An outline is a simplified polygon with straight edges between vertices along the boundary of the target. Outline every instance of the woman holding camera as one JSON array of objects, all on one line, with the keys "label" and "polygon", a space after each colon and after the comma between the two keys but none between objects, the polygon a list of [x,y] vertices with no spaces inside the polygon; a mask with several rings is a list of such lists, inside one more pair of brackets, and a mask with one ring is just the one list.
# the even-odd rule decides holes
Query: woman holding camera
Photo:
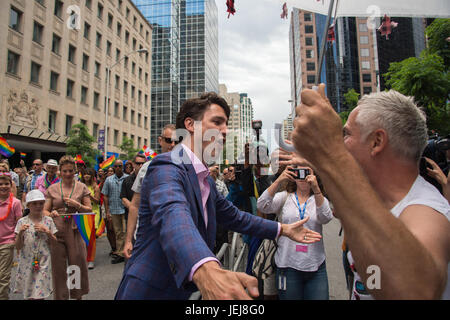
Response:
[{"label": "woman holding camera", "polygon": [[[329,202],[323,195],[313,171],[309,166],[300,166],[296,168],[288,166],[275,181],[260,197],[257,204],[258,210],[263,213],[278,212],[278,220],[282,223],[291,223],[308,217],[305,227],[322,234],[322,225],[328,223],[333,217]],[[275,256],[275,263],[277,267],[276,280],[280,300],[329,300],[328,281],[325,260],[325,253],[323,241],[310,244],[306,244],[295,242],[282,235],[278,240],[278,246]],[[286,191],[277,192],[280,187]]]}]

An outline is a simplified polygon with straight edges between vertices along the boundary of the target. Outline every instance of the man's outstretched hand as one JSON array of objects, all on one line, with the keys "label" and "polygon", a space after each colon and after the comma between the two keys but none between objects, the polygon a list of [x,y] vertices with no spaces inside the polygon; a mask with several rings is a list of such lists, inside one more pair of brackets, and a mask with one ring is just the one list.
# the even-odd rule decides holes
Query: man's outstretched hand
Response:
[{"label": "man's outstretched hand", "polygon": [[302,225],[309,220],[309,215],[303,219],[294,223],[290,224],[282,224],[282,228],[281,235],[285,236],[294,241],[302,243],[309,244],[317,242],[321,240],[322,238],[321,234],[306,228]]}]

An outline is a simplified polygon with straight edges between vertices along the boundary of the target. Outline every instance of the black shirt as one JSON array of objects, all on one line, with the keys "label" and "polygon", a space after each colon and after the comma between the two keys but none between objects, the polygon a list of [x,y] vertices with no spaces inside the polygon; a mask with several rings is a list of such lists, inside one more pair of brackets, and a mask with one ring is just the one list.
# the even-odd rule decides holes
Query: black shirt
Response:
[{"label": "black shirt", "polygon": [[[134,193],[132,190],[132,187],[136,178],[137,177],[135,173],[133,173],[124,179],[121,189],[120,198],[125,198],[130,201],[131,201]],[[128,210],[129,209],[125,208],[125,216],[127,219],[128,215]]]}]

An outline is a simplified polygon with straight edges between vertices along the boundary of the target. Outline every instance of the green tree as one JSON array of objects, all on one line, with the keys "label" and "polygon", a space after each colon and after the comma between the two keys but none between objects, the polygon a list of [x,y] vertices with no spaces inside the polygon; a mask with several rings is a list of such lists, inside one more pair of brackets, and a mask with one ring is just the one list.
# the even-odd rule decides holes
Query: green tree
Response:
[{"label": "green tree", "polygon": [[96,156],[99,155],[99,152],[93,148],[93,144],[96,140],[90,135],[86,126],[80,123],[73,126],[69,132],[68,137],[69,137],[66,144],[66,153],[71,156],[81,155],[83,160],[88,167],[94,167],[96,163]]},{"label": "green tree", "polygon": [[360,94],[358,93],[352,88],[353,89],[348,90],[348,92],[344,94],[344,100],[345,100],[344,104],[346,107],[346,111],[343,111],[338,114],[341,118],[343,124],[345,124],[351,111],[356,107],[359,100],[359,98]]},{"label": "green tree", "polygon": [[450,19],[436,19],[431,25],[427,27],[425,33],[428,39],[428,47],[421,54],[418,58],[412,57],[399,62],[391,63],[387,73],[383,75],[386,81],[387,88],[396,90],[408,96],[414,96],[415,100],[424,110],[427,116],[427,125],[430,130],[435,130],[441,135],[445,135],[450,133],[450,106],[448,102],[450,90],[450,44],[447,40],[450,33]]},{"label": "green tree", "polygon": [[450,19],[435,19],[432,24],[427,27],[425,33],[428,39],[428,51],[431,53],[435,53],[440,56],[444,59],[444,64],[448,72],[450,65],[450,42],[447,40],[450,35]]},{"label": "green tree", "polygon": [[131,139],[125,136],[124,135],[122,143],[119,147],[123,154],[120,154],[119,159],[124,160],[128,160],[133,159],[139,150],[134,148],[134,141]]},{"label": "green tree", "polygon": [[387,73],[384,76],[386,80],[386,86],[409,96],[414,96],[416,103],[424,108],[427,118],[427,123],[430,130],[433,129],[438,131],[442,135],[450,133],[450,111],[447,101],[450,90],[450,73],[446,71],[443,58],[436,54],[426,50],[421,53],[419,58],[412,57],[399,62],[391,63]]}]

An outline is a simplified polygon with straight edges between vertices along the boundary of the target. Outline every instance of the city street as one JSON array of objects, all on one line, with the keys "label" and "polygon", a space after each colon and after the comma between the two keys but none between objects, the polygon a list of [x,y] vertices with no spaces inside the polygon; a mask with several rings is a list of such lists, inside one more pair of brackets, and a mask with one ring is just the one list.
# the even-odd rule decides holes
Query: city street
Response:
[{"label": "city street", "polygon": [[[121,279],[124,266],[123,262],[115,265],[111,264],[109,255],[110,249],[107,239],[104,235],[103,237],[97,239],[97,251],[95,263],[95,269],[89,271],[89,279],[90,291],[88,295],[84,296],[84,299],[91,300],[110,300],[114,299],[116,291]],[[344,273],[342,266],[341,247],[342,237],[338,236],[340,228],[340,224],[338,220],[334,219],[328,224],[324,226],[324,235],[325,247],[327,258],[327,268],[329,281],[330,297],[331,300],[343,300],[347,299],[348,295],[346,288]],[[22,294],[10,294],[10,300],[23,300]],[[12,273],[12,280],[14,278],[16,267],[14,267]],[[48,300],[53,299],[50,296]]]}]

